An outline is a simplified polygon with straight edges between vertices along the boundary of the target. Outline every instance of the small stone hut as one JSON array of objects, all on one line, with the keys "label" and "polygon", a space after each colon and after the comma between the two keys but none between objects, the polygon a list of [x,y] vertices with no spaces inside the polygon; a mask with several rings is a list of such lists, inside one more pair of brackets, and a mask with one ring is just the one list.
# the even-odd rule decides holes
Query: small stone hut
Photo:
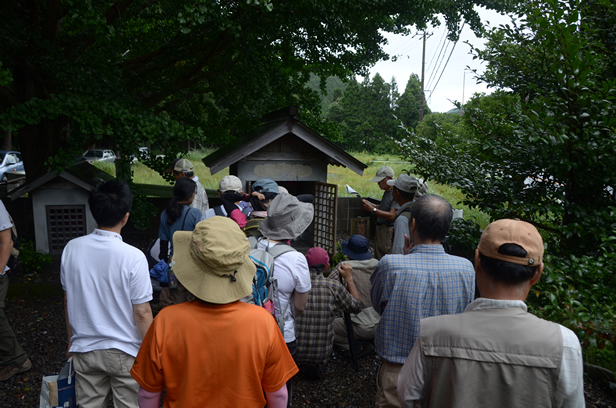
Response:
[{"label": "small stone hut", "polygon": [[51,172],[14,190],[8,196],[13,201],[27,193],[31,196],[35,232],[36,250],[53,255],[60,255],[64,247],[71,239],[91,233],[96,228],[96,223],[89,210],[88,199],[90,193],[95,186],[101,182],[113,179],[111,175],[85,162],[81,162],[60,173]]},{"label": "small stone hut", "polygon": [[297,107],[291,106],[265,116],[261,125],[256,132],[238,137],[235,141],[205,157],[203,161],[213,175],[229,166],[229,173],[237,176],[244,182],[244,191],[249,192],[253,182],[263,178],[269,178],[288,189],[292,195],[311,194],[315,195],[315,207],[314,230],[309,242],[310,246],[319,246],[325,249],[331,254],[335,254],[336,225],[337,185],[327,183],[327,165],[345,166],[361,176],[367,166],[308,127],[299,120]]}]

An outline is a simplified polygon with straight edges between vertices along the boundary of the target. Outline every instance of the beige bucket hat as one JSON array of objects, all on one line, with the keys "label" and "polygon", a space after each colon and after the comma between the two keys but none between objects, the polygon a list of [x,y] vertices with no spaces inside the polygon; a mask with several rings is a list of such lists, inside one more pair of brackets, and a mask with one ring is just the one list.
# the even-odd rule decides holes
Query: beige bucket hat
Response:
[{"label": "beige bucket hat", "polygon": [[247,296],[252,292],[252,283],[256,268],[250,258],[250,246],[245,235],[231,219],[224,217],[212,217],[197,224],[194,231],[177,231],[173,236],[174,254],[173,259],[174,263],[173,270],[179,281],[196,297],[207,302],[218,304],[225,304],[234,302]]}]

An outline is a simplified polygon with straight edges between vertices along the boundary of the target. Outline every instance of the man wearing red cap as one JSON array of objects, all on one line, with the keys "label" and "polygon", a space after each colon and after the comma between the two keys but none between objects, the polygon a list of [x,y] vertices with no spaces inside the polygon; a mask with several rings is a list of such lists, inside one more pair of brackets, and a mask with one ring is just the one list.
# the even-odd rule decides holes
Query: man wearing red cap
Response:
[{"label": "man wearing red cap", "polygon": [[360,297],[353,280],[353,268],[343,263],[339,266],[340,274],[345,280],[348,286],[348,290],[338,281],[325,278],[322,273],[329,268],[329,256],[323,248],[317,247],[308,250],[306,257],[310,270],[311,280],[311,288],[307,304],[303,312],[297,319],[297,350],[296,361],[304,364],[303,368],[310,379],[318,379],[320,367],[326,364],[331,355],[334,342],[334,334],[332,326],[335,316],[340,309],[350,313],[359,313],[362,308]]},{"label": "man wearing red cap", "polygon": [[431,317],[422,320],[419,337],[402,369],[398,379],[398,396],[402,407],[414,407],[416,402],[420,402],[422,407],[461,407],[472,406],[527,407],[584,407],[583,378],[583,362],[579,340],[572,331],[558,324],[540,319],[528,313],[524,302],[532,286],[539,281],[543,270],[543,241],[535,226],[519,220],[502,219],[494,222],[485,229],[475,254],[475,267],[477,284],[481,297],[469,304],[462,314]]}]

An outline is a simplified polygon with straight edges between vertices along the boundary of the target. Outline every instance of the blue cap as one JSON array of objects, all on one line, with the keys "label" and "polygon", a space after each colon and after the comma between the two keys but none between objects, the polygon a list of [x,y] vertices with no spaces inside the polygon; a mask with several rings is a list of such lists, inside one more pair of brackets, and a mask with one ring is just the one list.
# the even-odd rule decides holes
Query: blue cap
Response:
[{"label": "blue cap", "polygon": [[260,179],[255,182],[252,186],[252,190],[258,192],[262,194],[269,193],[279,194],[278,186],[276,182],[270,179]]},{"label": "blue cap", "polygon": [[357,234],[352,236],[349,240],[342,242],[342,253],[347,256],[352,260],[364,260],[371,259],[372,255],[371,254],[368,240],[363,235]]}]

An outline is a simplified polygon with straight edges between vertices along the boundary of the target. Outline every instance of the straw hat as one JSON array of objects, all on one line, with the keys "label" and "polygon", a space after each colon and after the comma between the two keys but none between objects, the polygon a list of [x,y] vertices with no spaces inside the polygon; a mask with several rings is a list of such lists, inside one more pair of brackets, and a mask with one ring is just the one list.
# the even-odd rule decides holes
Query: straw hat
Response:
[{"label": "straw hat", "polygon": [[278,194],[269,205],[267,215],[261,223],[259,230],[265,238],[276,240],[284,240],[293,239],[299,236],[309,226],[313,219],[314,209],[312,204],[300,202],[296,197],[289,194]]},{"label": "straw hat", "polygon": [[257,269],[249,257],[250,251],[250,246],[243,232],[238,228],[236,223],[227,217],[212,217],[198,223],[194,231],[178,231],[173,235],[174,263],[173,270],[179,281],[196,297],[210,303],[225,304],[233,302],[243,298],[252,293],[252,281]]}]

